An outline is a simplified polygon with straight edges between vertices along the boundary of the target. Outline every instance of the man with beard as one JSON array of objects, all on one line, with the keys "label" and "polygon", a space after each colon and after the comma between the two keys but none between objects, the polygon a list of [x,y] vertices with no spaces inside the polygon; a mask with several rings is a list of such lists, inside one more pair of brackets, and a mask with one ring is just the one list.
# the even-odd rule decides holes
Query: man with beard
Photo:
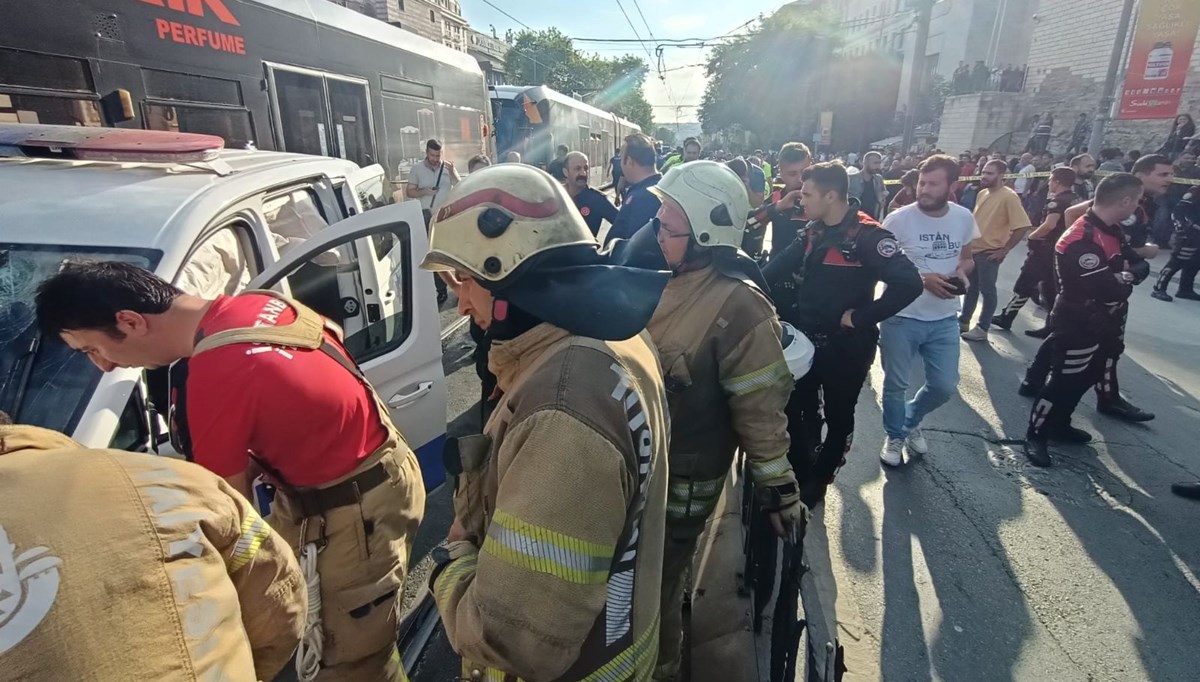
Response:
[{"label": "man with beard", "polygon": [[[1197,186],[1181,183],[1171,185],[1163,199],[1159,204],[1159,209],[1155,217],[1152,235],[1154,242],[1165,248],[1170,247],[1172,234],[1177,230],[1173,217],[1176,208],[1187,192]],[[1200,169],[1197,165],[1197,149],[1193,147],[1181,153],[1176,159],[1174,178],[1195,179],[1200,178]]]},{"label": "man with beard", "polygon": [[[971,242],[980,236],[979,229],[970,211],[949,201],[951,188],[957,177],[959,166],[951,156],[936,155],[922,162],[916,188],[916,204],[890,213],[883,226],[894,234],[900,247],[918,269],[925,289],[917,299],[880,326],[880,347],[885,380],[881,399],[886,438],[880,460],[889,467],[903,464],[903,449],[907,445],[910,455],[925,455],[929,446],[920,429],[923,418],[950,399],[958,389],[960,344],[957,320],[964,285],[974,264],[971,254]],[[912,400],[905,402],[913,362],[918,356],[923,361],[925,382]]]},{"label": "man with beard", "polygon": [[1092,435],[1071,425],[1071,417],[1085,390],[1114,362],[1122,348],[1127,305],[1133,286],[1148,277],[1150,267],[1145,260],[1129,261],[1120,224],[1137,211],[1143,183],[1136,177],[1125,173],[1104,178],[1089,211],[1070,227],[1055,246],[1056,261],[1061,283],[1061,293],[1051,314],[1051,334],[1043,345],[1051,354],[1050,379],[1040,391],[1031,412],[1024,451],[1031,464],[1042,468],[1053,465],[1047,442],[1051,439],[1080,444],[1090,442]]},{"label": "man with beard", "polygon": [[589,186],[589,159],[584,153],[576,151],[567,154],[565,161],[566,190],[593,235],[598,236],[603,221],[607,221],[611,226],[617,219],[618,211],[605,195]]},{"label": "man with beard", "polygon": [[[801,484],[802,499],[812,508],[820,501],[850,449],[853,437],[855,405],[874,358],[879,334],[877,325],[913,302],[922,292],[922,279],[891,233],[848,203],[846,170],[838,161],[812,165],[802,173],[802,203],[811,220],[802,232],[770,261],[763,271],[783,318],[805,334],[816,348],[811,370],[798,381],[786,408],[791,444],[789,455]],[[887,286],[877,300],[875,291],[880,281]],[[777,284],[791,281],[792,290]]]},{"label": "man with beard", "polygon": [[[988,332],[997,303],[996,283],[1000,266],[1011,250],[1022,238],[1030,226],[1030,221],[1017,193],[1003,184],[1003,176],[1007,170],[1007,163],[994,160],[987,163],[981,174],[979,191],[974,213],[981,235],[972,245],[975,266],[970,275],[970,280],[960,319],[962,338],[969,341],[988,341]],[[977,327],[970,329],[970,324],[981,295],[984,300]]]},{"label": "man with beard", "polygon": [[884,180],[881,173],[882,155],[876,151],[869,151],[863,157],[862,171],[848,170],[850,187],[850,195],[858,199],[860,203],[861,210],[877,220],[882,218],[887,201],[887,195],[884,185]]},{"label": "man with beard", "polygon": [[[1013,288],[1014,295],[1004,309],[992,319],[992,325],[1004,330],[1009,330],[1019,311],[1030,298],[1039,297],[1042,305],[1048,310],[1052,309],[1057,293],[1057,284],[1055,280],[1053,249],[1059,238],[1067,227],[1063,219],[1063,213],[1076,202],[1076,197],[1070,188],[1077,183],[1075,171],[1070,168],[1060,167],[1052,171],[1049,184],[1049,194],[1052,198],[1045,204],[1037,229],[1029,235],[1027,256]],[[1049,333],[1049,326],[1045,325],[1039,329],[1025,331],[1026,335],[1037,338],[1045,338]]]},{"label": "man with beard", "polygon": [[1097,165],[1095,159],[1089,154],[1081,154],[1071,159],[1069,164],[1071,169],[1075,171],[1076,180],[1072,188],[1072,192],[1080,200],[1087,200],[1091,198],[1094,191],[1093,180]]},{"label": "man with beard", "polygon": [[[1158,252],[1157,246],[1148,243],[1150,219],[1156,209],[1155,198],[1163,195],[1169,188],[1173,179],[1173,167],[1167,157],[1155,154],[1142,157],[1135,163],[1133,175],[1140,181],[1143,193],[1135,210],[1121,222],[1122,258],[1132,267],[1153,258]],[[1153,420],[1155,415],[1134,405],[1120,394],[1116,366],[1124,347],[1124,329],[1129,303],[1125,301],[1113,312],[1120,322],[1120,334],[1115,343],[1107,345],[1104,349],[1107,354],[1099,381],[1094,385],[1097,396],[1097,412],[1133,423]],[[1052,333],[1039,349],[1019,389],[1021,396],[1032,397],[1038,395],[1045,384],[1055,350]],[[1087,201],[1073,206],[1064,214],[1065,222],[1072,225],[1085,215],[1093,202]],[[1052,315],[1051,324],[1057,324]]]}]

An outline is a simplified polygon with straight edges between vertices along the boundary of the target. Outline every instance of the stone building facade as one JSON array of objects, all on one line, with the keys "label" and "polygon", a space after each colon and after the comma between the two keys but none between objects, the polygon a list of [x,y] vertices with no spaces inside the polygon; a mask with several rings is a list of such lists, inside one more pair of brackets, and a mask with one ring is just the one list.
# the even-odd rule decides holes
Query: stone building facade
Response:
[{"label": "stone building facade", "polygon": [[[1098,107],[1111,51],[1116,35],[1123,0],[1040,0],[1034,19],[1034,28],[1029,56],[1026,89],[1028,114],[1050,112],[1054,117],[1054,138],[1050,149],[1057,151],[1067,148],[1074,120],[1081,112],[1093,116]],[[1107,126],[1105,145],[1151,152],[1160,146],[1170,130],[1171,120],[1151,120],[1131,121],[1113,120]],[[1200,118],[1200,40],[1192,55],[1179,113],[1189,113]]]},{"label": "stone building facade", "polygon": [[469,49],[469,24],[462,14],[458,0],[330,0],[335,3],[412,32],[430,40],[464,52]]}]

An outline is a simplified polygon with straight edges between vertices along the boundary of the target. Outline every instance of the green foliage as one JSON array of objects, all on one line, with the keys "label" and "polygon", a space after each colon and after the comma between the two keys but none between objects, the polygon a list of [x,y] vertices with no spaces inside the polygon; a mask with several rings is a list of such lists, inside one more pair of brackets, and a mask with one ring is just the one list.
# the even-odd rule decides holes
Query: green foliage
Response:
[{"label": "green foliage", "polygon": [[610,59],[577,51],[570,38],[556,28],[541,31],[523,30],[516,34],[506,59],[506,67],[513,83],[519,85],[546,85],[564,94],[580,96],[586,102],[613,112],[639,125],[645,131],[653,130],[653,111],[644,94],[643,83],[648,69],[644,61],[632,54]]},{"label": "green foliage", "polygon": [[817,126],[821,90],[838,87],[836,83],[826,83],[824,67],[839,44],[838,16],[831,10],[791,3],[782,7],[752,32],[714,48],[706,65],[706,73],[710,80],[699,110],[700,122],[706,134],[745,129],[753,132],[751,144],[775,148],[789,140],[809,140]]},{"label": "green foliage", "polygon": [[652,137],[664,144],[672,147],[676,145],[677,138],[674,131],[665,127],[660,126],[655,131]]}]

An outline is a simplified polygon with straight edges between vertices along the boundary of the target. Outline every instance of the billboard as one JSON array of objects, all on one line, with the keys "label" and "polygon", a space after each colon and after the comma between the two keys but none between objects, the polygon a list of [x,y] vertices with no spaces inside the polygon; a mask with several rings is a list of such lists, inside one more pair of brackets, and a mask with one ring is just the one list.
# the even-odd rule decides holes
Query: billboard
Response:
[{"label": "billboard", "polygon": [[1175,117],[1179,110],[1184,86],[1200,23],[1200,0],[1142,0],[1128,62],[1127,72],[1120,96],[1118,119],[1169,119]]}]

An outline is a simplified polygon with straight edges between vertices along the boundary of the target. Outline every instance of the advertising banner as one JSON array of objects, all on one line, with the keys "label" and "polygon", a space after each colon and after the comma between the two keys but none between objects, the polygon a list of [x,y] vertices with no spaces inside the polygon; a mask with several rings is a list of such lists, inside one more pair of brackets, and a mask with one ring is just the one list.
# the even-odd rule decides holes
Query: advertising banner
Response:
[{"label": "advertising banner", "polygon": [[820,114],[820,145],[830,145],[832,142],[833,111],[822,111]]},{"label": "advertising banner", "polygon": [[1126,78],[1120,94],[1119,119],[1167,119],[1175,117],[1179,110],[1184,86],[1200,24],[1200,0],[1142,0],[1131,48]]}]

